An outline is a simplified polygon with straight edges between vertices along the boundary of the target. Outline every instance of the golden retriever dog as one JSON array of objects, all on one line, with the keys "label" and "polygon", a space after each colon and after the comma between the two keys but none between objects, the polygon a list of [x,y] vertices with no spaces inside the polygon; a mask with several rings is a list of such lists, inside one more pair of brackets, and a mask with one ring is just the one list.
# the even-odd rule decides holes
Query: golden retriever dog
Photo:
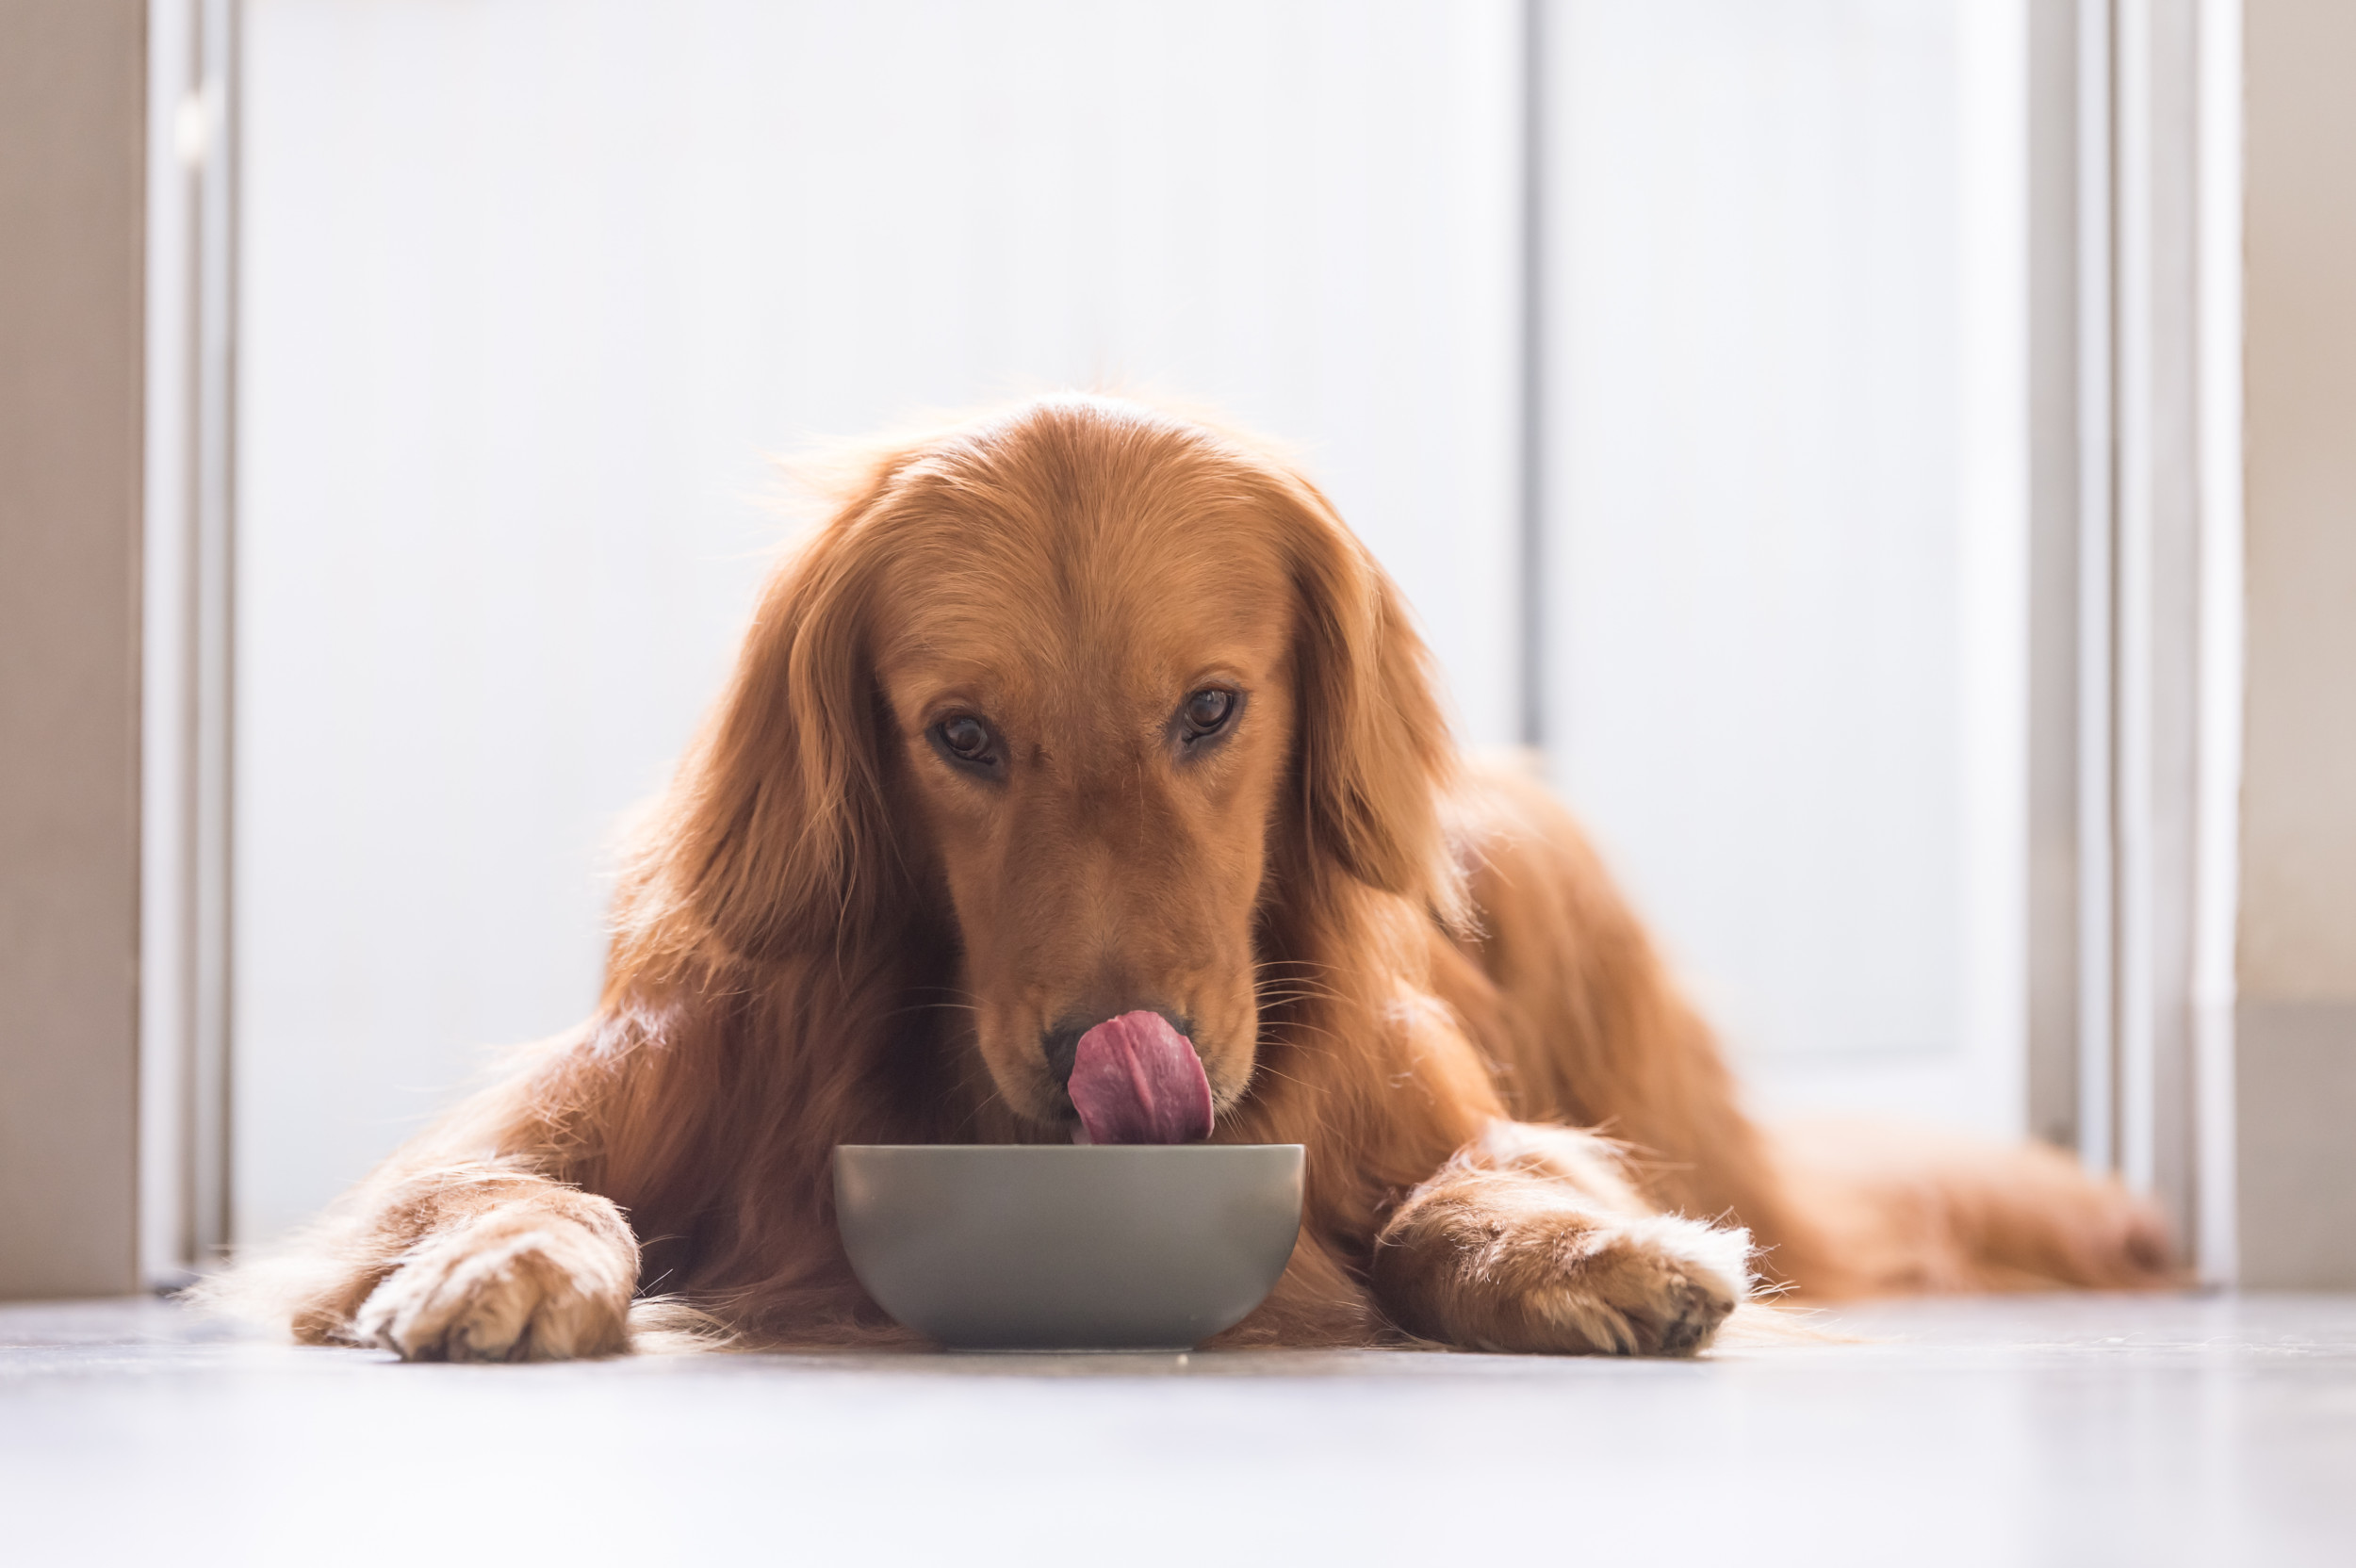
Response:
[{"label": "golden retriever dog", "polygon": [[626,859],[600,1004],[587,1023],[516,1058],[502,1078],[391,1158],[307,1235],[278,1280],[295,1334],[425,1359],[535,1360],[621,1352],[672,1301],[742,1346],[905,1340],[854,1280],[831,1214],[830,1152],[840,1143],[1192,1140],[1306,1145],[1307,1205],[1296,1252],[1273,1297],[1219,1344],[1338,1345],[1426,1342],[1502,1351],[1681,1353],[1701,1348],[1748,1296],[2151,1283],[2171,1277],[2167,1236],[2151,1210],[2049,1151],[1828,1132],[1771,1134],[1744,1114],[1724,1059],[1570,816],[1523,774],[1460,757],[1401,596],[1321,494],[1284,460],[1233,432],[1120,400],[1055,396],[878,449],[841,492],[833,516],[769,579],[730,681]]}]

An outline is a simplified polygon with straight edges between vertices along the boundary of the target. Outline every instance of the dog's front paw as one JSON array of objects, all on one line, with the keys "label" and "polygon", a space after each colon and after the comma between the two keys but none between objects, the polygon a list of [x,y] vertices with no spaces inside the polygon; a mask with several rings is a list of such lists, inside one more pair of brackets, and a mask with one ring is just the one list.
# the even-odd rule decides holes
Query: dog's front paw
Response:
[{"label": "dog's front paw", "polygon": [[1519,1315],[1527,1323],[1531,1342],[1514,1348],[1634,1354],[1685,1354],[1703,1348],[1747,1293],[1749,1236],[1742,1230],[1718,1230],[1675,1217],[1652,1217],[1566,1236],[1553,1249],[1564,1261],[1558,1279],[1550,1283],[1533,1282]]},{"label": "dog's front paw", "polygon": [[1489,1172],[1459,1167],[1418,1190],[1388,1227],[1374,1257],[1377,1288],[1404,1328],[1425,1337],[1476,1348],[1512,1352],[1683,1354],[1701,1349],[1749,1291],[1749,1234],[1671,1216],[1648,1215],[1577,1193],[1563,1180],[1528,1171]]},{"label": "dog's front paw", "polygon": [[390,1348],[410,1361],[492,1361],[556,1360],[618,1353],[628,1348],[627,1313],[637,1272],[636,1250],[617,1212],[581,1217],[523,1204],[496,1208],[418,1244],[376,1287],[352,1317],[352,1337],[362,1344]]}]

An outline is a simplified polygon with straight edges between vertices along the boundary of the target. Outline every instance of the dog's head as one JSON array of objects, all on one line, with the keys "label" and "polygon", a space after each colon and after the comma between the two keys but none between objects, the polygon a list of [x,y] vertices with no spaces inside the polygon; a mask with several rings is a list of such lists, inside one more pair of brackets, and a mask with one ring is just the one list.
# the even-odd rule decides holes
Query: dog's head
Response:
[{"label": "dog's head", "polygon": [[1456,882],[1435,813],[1451,755],[1418,642],[1394,588],[1318,493],[1289,467],[1234,437],[1124,401],[1067,396],[898,445],[868,466],[838,514],[771,581],[731,688],[676,790],[663,877],[714,938],[745,956],[852,948],[932,920],[953,934],[973,1038],[996,1096],[1031,1124],[1069,1124],[1084,1110],[1099,1136],[1201,1136],[1170,1104],[1197,1053],[1210,1100],[1222,1112],[1242,1098],[1254,1071],[1269,910],[1313,921],[1317,906],[1369,888],[1451,913]]}]

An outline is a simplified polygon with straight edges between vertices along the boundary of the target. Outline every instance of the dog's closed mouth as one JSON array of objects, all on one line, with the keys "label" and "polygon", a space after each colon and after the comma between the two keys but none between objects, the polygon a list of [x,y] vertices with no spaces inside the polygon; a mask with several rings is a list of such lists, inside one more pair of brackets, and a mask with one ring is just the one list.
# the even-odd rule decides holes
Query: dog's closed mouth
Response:
[{"label": "dog's closed mouth", "polygon": [[1073,1141],[1093,1144],[1190,1142],[1207,1138],[1213,1126],[1213,1100],[1202,1061],[1190,1040],[1158,1014],[1140,1009],[1094,1025],[1078,1041],[1068,1089],[1081,1121]]}]

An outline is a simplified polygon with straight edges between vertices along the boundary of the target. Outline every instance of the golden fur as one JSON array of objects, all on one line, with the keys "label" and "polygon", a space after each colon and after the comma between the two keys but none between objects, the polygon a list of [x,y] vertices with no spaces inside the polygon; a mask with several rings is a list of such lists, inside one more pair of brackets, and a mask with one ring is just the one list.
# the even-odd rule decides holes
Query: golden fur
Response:
[{"label": "golden fur", "polygon": [[[1307,1145],[1308,1206],[1295,1259],[1274,1295],[1226,1344],[1364,1344],[1407,1336],[1508,1350],[1677,1352],[1701,1346],[1763,1277],[1812,1296],[2037,1283],[2136,1284],[2168,1277],[2165,1235],[2150,1211],[2046,1152],[1828,1134],[1774,1140],[1742,1112],[1726,1065],[1568,814],[1515,770],[1468,766],[1448,740],[1427,659],[1396,590],[1319,493],[1284,462],[1237,434],[1121,401],[1072,395],[892,443],[862,465],[830,521],[770,579],[728,688],[637,838],[616,901],[607,980],[594,1018],[539,1048],[348,1195],[277,1273],[301,1338],[384,1346],[415,1358],[566,1357],[622,1349],[657,1293],[741,1344],[877,1342],[900,1337],[851,1277],[832,1219],[828,1155],[839,1142],[1065,1141],[1072,1114],[1044,1043],[1055,1029],[1149,1005],[1184,1019],[1211,1079],[1219,1140]],[[1212,744],[1180,745],[1171,716],[1202,687],[1235,693],[1236,715]],[[953,762],[934,727],[962,714],[986,720],[1002,749],[989,771]]]}]

